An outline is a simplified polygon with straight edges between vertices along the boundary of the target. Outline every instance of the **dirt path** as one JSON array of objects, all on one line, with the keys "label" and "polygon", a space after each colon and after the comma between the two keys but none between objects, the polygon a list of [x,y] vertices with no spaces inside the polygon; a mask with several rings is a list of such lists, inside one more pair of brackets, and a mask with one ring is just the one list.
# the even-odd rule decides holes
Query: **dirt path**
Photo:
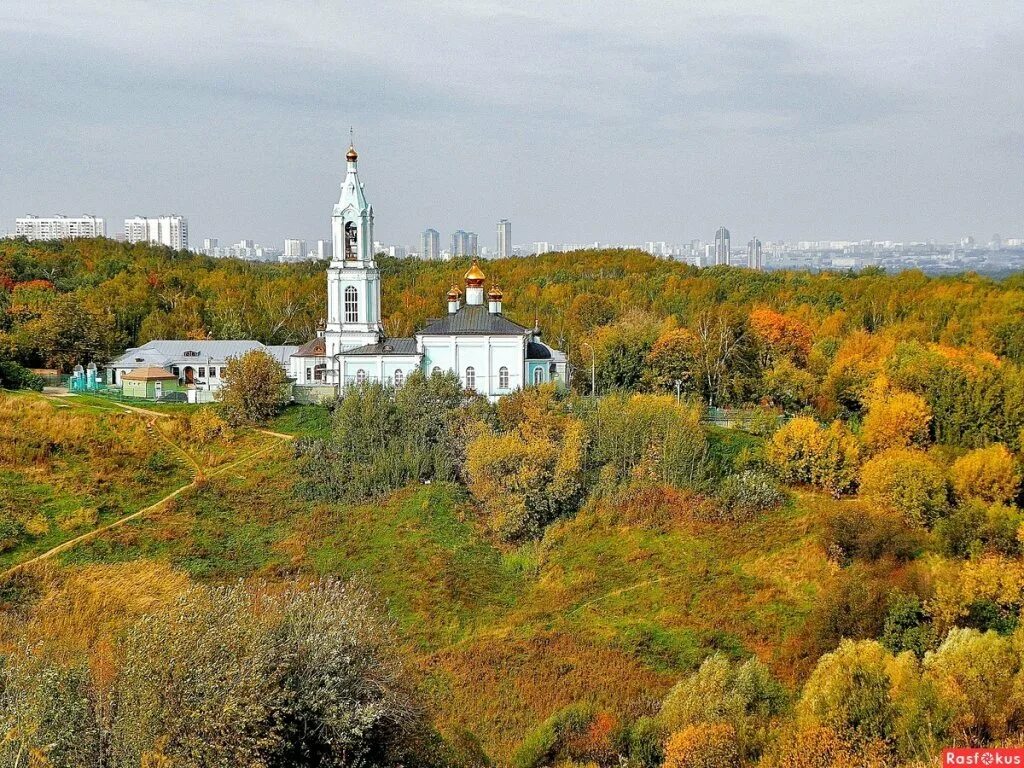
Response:
[{"label": "dirt path", "polygon": [[[207,474],[190,454],[165,435],[154,424],[156,417],[163,417],[167,414],[115,402],[121,408],[147,417],[147,431],[169,445],[172,449],[186,460],[193,470],[193,479],[150,505],[60,544],[12,567],[0,574],[0,583],[29,567],[70,549],[82,543],[158,509],[168,502],[184,492],[195,487],[207,477],[216,477],[252,459],[267,453],[287,441],[293,440],[293,436],[262,429],[257,431],[281,440],[250,452],[230,463],[218,468]],[[58,397],[46,395],[52,398]]]}]

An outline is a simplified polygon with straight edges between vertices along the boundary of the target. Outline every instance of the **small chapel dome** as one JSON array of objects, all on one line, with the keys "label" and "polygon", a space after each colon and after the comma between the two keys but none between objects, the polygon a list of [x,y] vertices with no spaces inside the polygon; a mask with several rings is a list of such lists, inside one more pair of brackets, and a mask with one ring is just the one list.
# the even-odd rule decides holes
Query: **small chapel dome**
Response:
[{"label": "small chapel dome", "polygon": [[346,154],[346,159],[350,162],[354,162],[357,160],[358,156],[353,144],[351,144]]},{"label": "small chapel dome", "polygon": [[496,301],[500,301],[503,297],[503,293],[499,287],[495,285],[496,286],[492,286],[488,293],[489,300]]},{"label": "small chapel dome", "polygon": [[483,284],[485,279],[485,275],[480,268],[476,259],[474,257],[470,269],[466,272],[465,276],[466,285],[470,287],[481,287]]},{"label": "small chapel dome", "polygon": [[452,285],[450,289],[447,294],[448,301],[454,301],[458,300],[461,292],[456,285]]}]

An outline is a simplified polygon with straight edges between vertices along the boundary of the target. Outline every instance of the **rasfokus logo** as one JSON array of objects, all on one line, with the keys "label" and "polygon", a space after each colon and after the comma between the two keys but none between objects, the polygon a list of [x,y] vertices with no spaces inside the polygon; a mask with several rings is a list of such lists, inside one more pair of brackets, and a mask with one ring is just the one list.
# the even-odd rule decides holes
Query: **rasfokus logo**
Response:
[{"label": "rasfokus logo", "polygon": [[982,748],[976,749],[962,748],[944,750],[942,757],[942,766],[1024,766],[1024,748]]}]

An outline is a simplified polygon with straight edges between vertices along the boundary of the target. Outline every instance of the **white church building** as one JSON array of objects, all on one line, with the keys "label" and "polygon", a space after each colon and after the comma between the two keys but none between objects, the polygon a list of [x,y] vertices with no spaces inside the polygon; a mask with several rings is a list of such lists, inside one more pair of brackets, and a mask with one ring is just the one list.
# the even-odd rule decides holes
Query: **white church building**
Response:
[{"label": "white church building", "polygon": [[340,389],[369,380],[400,386],[408,375],[417,368],[429,375],[436,371],[455,371],[465,388],[494,400],[521,387],[549,382],[568,382],[567,356],[541,341],[539,329],[526,329],[502,315],[502,292],[494,285],[485,293],[485,276],[475,260],[465,275],[465,294],[455,285],[447,294],[447,315],[430,321],[412,337],[387,338],[383,331],[381,312],[381,276],[373,255],[373,207],[368,203],[357,170],[357,151],[351,145],[346,155],[347,171],[332,217],[333,258],[327,271],[327,321],[319,334],[290,355],[290,374],[297,387]]}]

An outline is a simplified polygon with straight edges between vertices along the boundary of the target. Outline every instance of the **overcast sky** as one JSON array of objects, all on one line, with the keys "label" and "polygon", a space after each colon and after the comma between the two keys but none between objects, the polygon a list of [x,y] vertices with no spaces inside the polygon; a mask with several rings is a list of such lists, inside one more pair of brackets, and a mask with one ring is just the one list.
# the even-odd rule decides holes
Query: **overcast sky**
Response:
[{"label": "overcast sky", "polygon": [[710,239],[722,223],[735,239],[904,239],[1024,236],[1024,4],[1018,0],[702,0],[698,2],[453,0],[443,3],[118,0],[1,0],[0,5],[0,232],[25,212],[105,215],[113,235],[126,215],[179,212],[189,217],[193,245],[210,235],[224,243],[246,237],[277,246],[283,237],[328,237],[330,208],[338,195],[350,125],[354,127],[361,175],[376,215],[376,236],[385,242],[414,243],[423,228],[474,230],[493,248],[496,220],[511,218],[515,243]]}]

